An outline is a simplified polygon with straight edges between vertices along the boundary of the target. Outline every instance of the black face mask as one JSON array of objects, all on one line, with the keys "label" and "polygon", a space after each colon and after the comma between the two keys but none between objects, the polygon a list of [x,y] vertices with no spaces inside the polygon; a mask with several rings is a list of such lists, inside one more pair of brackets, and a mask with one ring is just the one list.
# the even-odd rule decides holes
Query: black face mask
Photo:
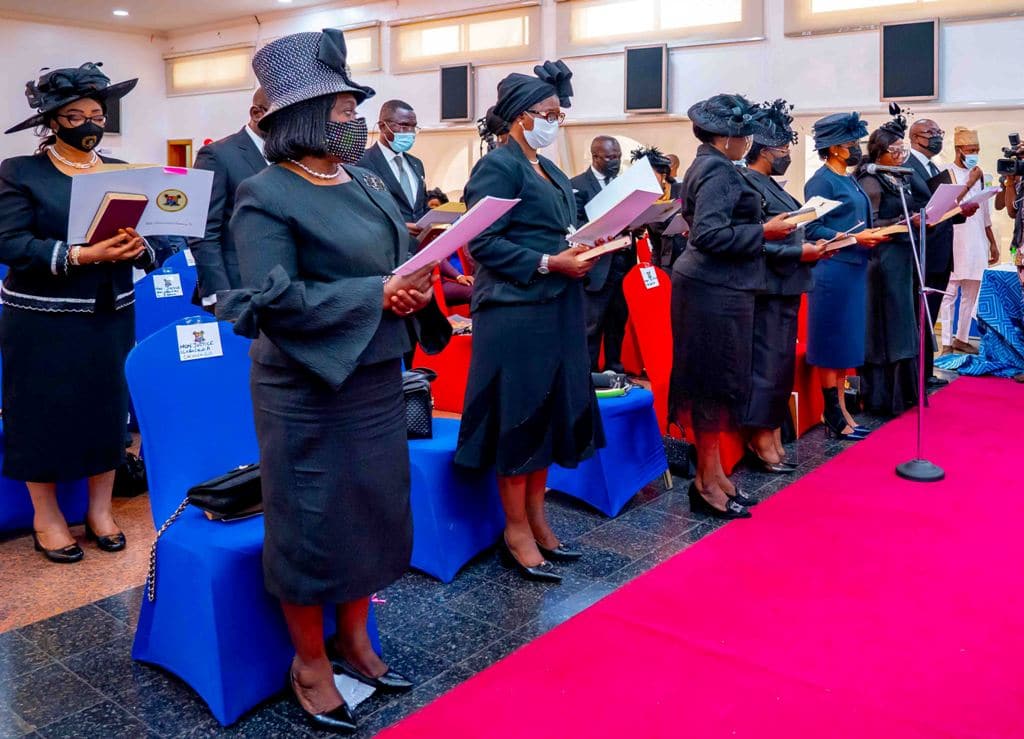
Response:
[{"label": "black face mask", "polygon": [[863,153],[860,145],[858,144],[854,147],[849,147],[847,151],[846,167],[855,167],[862,161]]},{"label": "black face mask", "polygon": [[59,125],[55,133],[57,138],[72,147],[85,152],[91,151],[97,147],[104,135],[104,128],[89,121],[79,126],[69,128]]},{"label": "black face mask", "polygon": [[772,160],[771,165],[771,173],[775,176],[781,176],[785,174],[790,166],[792,161],[790,153],[779,157]]},{"label": "black face mask", "polygon": [[934,156],[939,154],[943,148],[944,140],[942,136],[932,136],[928,138],[928,143],[925,148],[930,153]]},{"label": "black face mask", "polygon": [[617,159],[610,159],[605,161],[603,169],[603,174],[607,177],[613,178],[619,175],[621,167],[621,160]]}]

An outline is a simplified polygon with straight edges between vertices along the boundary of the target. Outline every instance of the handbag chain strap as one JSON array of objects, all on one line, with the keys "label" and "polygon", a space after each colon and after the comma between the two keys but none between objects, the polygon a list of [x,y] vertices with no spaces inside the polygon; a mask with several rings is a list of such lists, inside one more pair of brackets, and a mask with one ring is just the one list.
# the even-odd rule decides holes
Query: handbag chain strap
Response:
[{"label": "handbag chain strap", "polygon": [[187,509],[191,501],[187,496],[178,507],[163,524],[157,532],[156,537],[151,547],[148,572],[146,580],[147,598],[150,603],[155,602],[156,572],[156,562],[157,544],[160,538],[165,532]]}]

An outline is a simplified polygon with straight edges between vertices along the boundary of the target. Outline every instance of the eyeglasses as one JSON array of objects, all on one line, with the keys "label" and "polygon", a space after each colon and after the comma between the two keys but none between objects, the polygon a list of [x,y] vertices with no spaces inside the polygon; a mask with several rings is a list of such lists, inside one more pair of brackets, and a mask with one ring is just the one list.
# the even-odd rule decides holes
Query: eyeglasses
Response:
[{"label": "eyeglasses", "polygon": [[945,131],[938,129],[931,129],[933,130],[920,131],[915,135],[927,138],[935,136],[944,137],[945,135]]},{"label": "eyeglasses", "polygon": [[890,146],[887,150],[888,153],[894,156],[904,156],[909,154],[909,149],[905,146]]},{"label": "eyeglasses", "polygon": [[563,123],[566,117],[565,112],[556,112],[542,113],[538,111],[528,110],[526,112],[531,115],[545,119],[549,123]]},{"label": "eyeglasses", "polygon": [[58,115],[55,117],[64,119],[69,123],[71,127],[77,127],[82,125],[88,121],[94,123],[99,126],[105,126],[107,119],[107,115],[98,115],[89,117],[79,114],[70,114],[68,115]]},{"label": "eyeglasses", "polygon": [[391,121],[383,121],[393,133],[419,133],[421,129],[418,125],[412,124],[402,124]]}]

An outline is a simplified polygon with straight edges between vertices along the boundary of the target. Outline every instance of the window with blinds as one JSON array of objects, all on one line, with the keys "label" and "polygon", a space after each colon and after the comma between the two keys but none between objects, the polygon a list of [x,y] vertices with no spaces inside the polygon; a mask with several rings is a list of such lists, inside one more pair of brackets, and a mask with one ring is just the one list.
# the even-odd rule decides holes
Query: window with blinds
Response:
[{"label": "window with blinds", "polygon": [[540,18],[540,5],[532,4],[496,9],[481,13],[446,16],[424,20],[397,21],[390,24],[390,72],[399,73],[436,69],[439,65],[452,62],[464,63],[469,62],[477,66],[490,63],[536,60],[540,54],[539,22]]},{"label": "window with blinds", "polygon": [[763,0],[561,0],[557,7],[557,45],[559,57],[622,50],[625,45],[641,42],[655,42],[678,46],[756,40],[764,38]]},{"label": "window with blinds", "polygon": [[939,18],[945,20],[956,20],[1024,14],[1024,0],[928,0],[785,0],[785,35],[808,35],[816,33],[832,33],[863,30],[877,27],[881,23]]},{"label": "window with blinds", "polygon": [[251,67],[251,63],[254,47],[250,45],[192,53],[176,54],[165,57],[166,90],[168,96],[179,96],[251,89],[255,87],[255,77]]},{"label": "window with blinds", "polygon": [[347,64],[352,72],[359,72],[376,71],[381,69],[380,38],[380,25],[375,23],[371,25],[343,29],[347,48]]}]

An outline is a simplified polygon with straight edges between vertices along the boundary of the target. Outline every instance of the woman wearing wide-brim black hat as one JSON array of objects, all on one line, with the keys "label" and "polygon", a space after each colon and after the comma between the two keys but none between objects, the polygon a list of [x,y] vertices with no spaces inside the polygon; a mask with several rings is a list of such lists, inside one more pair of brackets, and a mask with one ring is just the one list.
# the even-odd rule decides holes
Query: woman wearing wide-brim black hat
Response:
[{"label": "woman wearing wide-brim black hat", "polygon": [[26,85],[26,96],[35,113],[5,133],[36,128],[42,140],[35,155],[8,158],[0,166],[0,261],[10,267],[0,292],[4,308],[0,317],[0,348],[3,364],[4,476],[26,482],[34,505],[34,546],[53,562],[77,562],[85,555],[68,528],[56,500],[56,482],[87,478],[90,492],[85,534],[106,552],[120,551],[127,543],[112,515],[111,496],[115,470],[122,462],[129,402],[123,363],[135,342],[132,266],[151,267],[154,252],[131,227],[117,236],[90,246],[67,243],[72,178],[118,160],[100,157],[95,150],[103,135],[107,103],[132,91],[137,79],[112,84],[96,63],[52,70]]},{"label": "woman wearing wide-brim black hat", "polygon": [[[356,106],[375,93],[347,77],[344,34],[331,30],[290,35],[271,42],[254,55],[253,67],[270,104],[259,124],[266,132],[265,155],[273,164],[238,187],[232,225],[244,289],[218,295],[217,316],[236,319],[235,332],[253,338],[251,388],[260,459],[265,520],[264,585],[280,602],[296,654],[287,679],[310,722],[320,729],[342,732],[355,730],[354,717],[335,686],[332,668],[384,692],[409,690],[413,685],[383,662],[372,649],[367,624],[370,596],[398,579],[409,567],[412,547],[409,453],[400,359],[411,350],[410,329],[427,351],[439,351],[450,337],[451,327],[432,301],[432,265],[404,278],[391,274],[407,258],[408,238],[405,224],[383,181],[370,171],[352,166],[364,153],[368,129]],[[337,632],[324,644],[324,606],[335,609]]]},{"label": "woman wearing wide-brim black hat", "polygon": [[670,395],[671,412],[676,416],[688,414],[696,439],[698,470],[689,494],[692,509],[725,519],[750,517],[748,507],[757,501],[741,493],[723,471],[719,443],[721,431],[741,425],[750,397],[755,295],[766,286],[766,242],[786,240],[793,229],[778,216],[769,220],[764,214],[762,195],[738,172],[736,163],[748,152],[764,110],[741,96],[721,94],[695,104],[688,112],[696,136],[702,143],[683,180],[683,217],[692,225],[687,247],[673,266],[672,314],[674,353]]}]

